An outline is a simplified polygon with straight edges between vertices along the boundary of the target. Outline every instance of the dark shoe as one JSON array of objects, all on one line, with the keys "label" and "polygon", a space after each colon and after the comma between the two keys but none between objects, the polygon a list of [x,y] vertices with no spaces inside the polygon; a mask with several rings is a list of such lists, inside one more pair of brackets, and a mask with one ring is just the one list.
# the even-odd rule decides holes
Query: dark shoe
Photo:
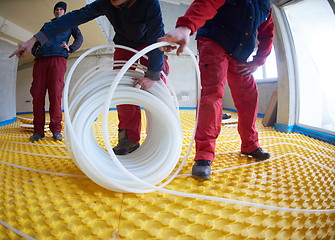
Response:
[{"label": "dark shoe", "polygon": [[59,132],[53,132],[53,137],[55,141],[61,141],[62,139],[62,134]]},{"label": "dark shoe", "polygon": [[118,136],[119,141],[117,145],[117,146],[114,147],[113,150],[116,155],[126,155],[136,150],[141,145],[138,143],[134,143],[128,139],[127,135],[126,134],[126,129],[119,129]]},{"label": "dark shoe", "polygon": [[264,151],[260,148],[258,148],[252,152],[248,153],[242,152],[242,154],[247,155],[249,155],[257,159],[258,160],[265,160],[269,158],[270,158],[270,154]]},{"label": "dark shoe", "polygon": [[33,142],[38,141],[40,139],[44,138],[45,134],[43,133],[35,133],[30,137],[30,141]]},{"label": "dark shoe", "polygon": [[230,119],[231,118],[231,114],[225,113],[223,113],[222,118],[223,120]]},{"label": "dark shoe", "polygon": [[212,162],[208,160],[196,160],[192,168],[192,177],[196,179],[199,179],[206,180],[210,179],[211,170],[211,166]]}]

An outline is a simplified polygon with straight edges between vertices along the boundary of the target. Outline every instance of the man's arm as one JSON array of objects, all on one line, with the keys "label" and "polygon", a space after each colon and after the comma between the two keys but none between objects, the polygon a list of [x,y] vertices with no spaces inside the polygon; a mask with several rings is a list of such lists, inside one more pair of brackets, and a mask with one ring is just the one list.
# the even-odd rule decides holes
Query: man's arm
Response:
[{"label": "man's arm", "polygon": [[268,18],[265,22],[261,24],[258,30],[258,33],[257,38],[259,42],[257,52],[255,56],[253,57],[253,61],[257,63],[260,66],[264,64],[266,60],[266,59],[270,53],[272,48],[274,37],[274,24],[272,16],[272,9]]},{"label": "man's arm", "polygon": [[18,49],[8,57],[10,58],[16,55],[19,58],[26,56],[27,53],[30,52],[31,52],[31,50],[34,45],[38,40],[33,36],[33,37],[28,40],[20,45]]},{"label": "man's arm", "polygon": [[239,68],[238,72],[243,76],[247,76],[253,74],[258,68],[260,66],[264,64],[266,60],[271,51],[274,37],[274,25],[272,15],[272,10],[267,20],[267,21],[261,24],[258,30],[258,33],[257,38],[259,42],[257,52],[255,56],[253,57],[253,61],[240,63],[238,64]]},{"label": "man's arm", "polygon": [[73,28],[72,29],[72,35],[74,39],[74,42],[69,47],[70,52],[69,50],[70,54],[71,53],[77,50],[78,49],[79,49],[83,42],[83,37],[81,32],[79,28],[77,26]]},{"label": "man's arm", "polygon": [[[180,55],[188,44],[189,42],[189,36],[195,33],[198,29],[204,25],[206,21],[213,18],[216,14],[218,9],[224,4],[225,4],[226,0],[195,0],[190,6],[186,12],[184,16],[178,18],[176,25],[176,28],[168,33],[163,37],[158,40],[159,42],[164,41],[178,44],[179,46],[177,50],[177,55]],[[169,52],[176,47],[162,47],[161,50]]]},{"label": "man's arm", "polygon": [[195,0],[190,6],[186,12],[184,16],[178,18],[176,25],[176,27],[186,27],[191,30],[191,35],[193,35],[197,30],[198,29],[204,25],[206,21],[211,19],[216,15],[217,11],[221,6],[225,4],[226,0]]},{"label": "man's arm", "polygon": [[[148,57],[148,67],[144,77],[134,78],[133,86],[139,85],[142,90],[146,90],[150,88],[154,85],[156,81],[160,80],[160,73],[162,69],[163,61],[163,52],[159,51],[159,49],[155,49],[147,53]],[[146,19],[145,17],[146,26],[147,44],[151,44],[156,42],[158,38],[164,34],[164,26],[162,20],[161,9],[158,1],[154,1],[148,6],[147,10]]]},{"label": "man's arm", "polygon": [[[146,17],[146,26],[147,44],[151,44],[156,43],[159,37],[163,36],[164,32],[164,26],[160,6],[158,1],[153,1],[153,3],[148,6]],[[162,68],[163,62],[163,53],[158,49],[154,49],[148,53],[148,68],[145,76],[152,80],[160,80],[160,73]]]}]

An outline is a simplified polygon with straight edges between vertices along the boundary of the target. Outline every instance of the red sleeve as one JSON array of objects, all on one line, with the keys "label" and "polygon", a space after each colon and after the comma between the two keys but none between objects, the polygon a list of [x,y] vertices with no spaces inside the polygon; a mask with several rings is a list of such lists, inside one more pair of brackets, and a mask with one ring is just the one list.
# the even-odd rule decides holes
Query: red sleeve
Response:
[{"label": "red sleeve", "polygon": [[256,55],[252,59],[260,66],[264,64],[268,55],[269,55],[271,51],[274,38],[274,24],[272,16],[272,9],[268,18],[265,22],[261,24],[258,30],[258,34],[257,37],[259,44],[258,42],[258,47]]},{"label": "red sleeve", "polygon": [[190,35],[193,35],[197,30],[198,29],[204,25],[207,20],[211,19],[216,15],[217,11],[217,9],[223,5],[226,1],[227,0],[195,0],[190,6],[186,12],[184,16],[178,18],[176,25],[176,27],[180,27],[183,26],[188,28],[192,31]]}]

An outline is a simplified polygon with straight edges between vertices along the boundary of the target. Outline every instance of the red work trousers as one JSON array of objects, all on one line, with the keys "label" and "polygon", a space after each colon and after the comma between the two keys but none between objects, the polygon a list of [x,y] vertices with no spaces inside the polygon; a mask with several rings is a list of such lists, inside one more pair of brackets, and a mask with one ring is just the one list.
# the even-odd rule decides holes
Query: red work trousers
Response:
[{"label": "red work trousers", "polygon": [[216,140],[221,131],[222,111],[222,99],[224,95],[225,84],[227,80],[231,91],[233,100],[238,113],[238,130],[241,140],[241,152],[251,152],[259,147],[258,138],[258,133],[256,129],[255,124],[257,118],[258,106],[258,90],[255,82],[253,76],[241,76],[238,72],[238,62],[229,56],[223,48],[216,42],[208,38],[200,37],[197,41],[199,56],[199,63],[201,75],[201,94],[200,105],[198,108],[198,123],[195,136],[196,146],[196,155],[194,160],[198,160],[203,159],[213,161],[215,156]]},{"label": "red work trousers", "polygon": [[44,57],[36,59],[33,69],[33,80],[30,92],[33,98],[33,110],[34,118],[33,122],[34,126],[34,132],[39,133],[44,133],[45,117],[45,101],[46,91],[48,91],[49,101],[49,106],[50,122],[49,127],[52,132],[60,132],[62,129],[61,120],[62,122],[62,94],[64,86],[64,75],[66,71],[66,57],[53,56],[51,57]]},{"label": "red work trousers", "polygon": [[[118,129],[127,129],[127,136],[133,143],[137,143],[140,141],[141,127],[141,111],[139,106],[127,104],[122,105],[117,105],[118,116],[119,122]],[[123,49],[117,48],[114,54],[114,60],[124,60],[128,61],[132,56],[136,54],[136,53]],[[142,65],[147,66],[148,60],[144,58],[140,58],[140,62]],[[165,59],[163,69],[169,69],[167,62]],[[135,49],[139,51],[147,46],[143,46]],[[166,82],[166,79],[161,77],[164,82]],[[117,69],[121,67],[116,67]]]}]

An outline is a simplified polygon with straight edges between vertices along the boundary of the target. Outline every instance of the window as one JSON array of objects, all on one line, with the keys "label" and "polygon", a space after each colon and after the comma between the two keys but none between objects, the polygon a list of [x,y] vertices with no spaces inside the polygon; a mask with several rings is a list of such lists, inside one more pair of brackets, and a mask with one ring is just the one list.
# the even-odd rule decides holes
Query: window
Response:
[{"label": "window", "polygon": [[335,42],[335,16],[328,1],[312,0],[305,0],[297,3],[288,5],[284,7],[284,11],[287,17],[293,38],[296,53],[298,74],[297,89],[299,94],[298,105],[298,125],[310,127],[326,132],[335,133],[335,96],[334,92],[335,86],[334,70]]}]

